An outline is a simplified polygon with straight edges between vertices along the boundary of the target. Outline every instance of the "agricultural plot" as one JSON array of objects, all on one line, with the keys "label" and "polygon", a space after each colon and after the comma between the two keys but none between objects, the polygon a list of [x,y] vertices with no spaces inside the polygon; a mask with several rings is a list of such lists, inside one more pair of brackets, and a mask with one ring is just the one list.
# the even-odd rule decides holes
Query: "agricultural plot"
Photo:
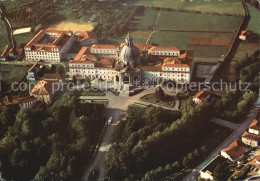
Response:
[{"label": "agricultural plot", "polygon": [[155,25],[157,29],[164,30],[168,30],[199,31],[228,31],[232,32],[236,30],[238,28],[241,21],[242,17],[238,16],[229,16],[215,15],[207,14],[193,13],[170,11],[161,11],[159,16],[156,21]]},{"label": "agricultural plot", "polygon": [[223,56],[221,55],[226,55],[227,51],[228,51],[228,47],[224,47],[208,46],[188,46],[187,49],[193,50],[195,51],[194,56],[195,63],[196,62],[206,62],[217,63],[220,59]]},{"label": "agricultural plot", "polygon": [[178,47],[182,49],[186,49],[187,46],[189,41],[190,37],[206,37],[225,38],[233,38],[234,34],[232,33],[207,33],[189,32],[180,32],[162,31],[157,31],[153,33],[149,41],[149,43],[155,43],[160,45],[161,46],[174,46]]},{"label": "agricultural plot", "polygon": [[0,54],[2,53],[6,45],[9,45],[8,35],[7,34],[4,22],[0,20]]},{"label": "agricultural plot", "polygon": [[160,10],[145,9],[142,14],[143,15],[135,16],[134,19],[135,19],[132,23],[135,28],[136,26],[138,30],[149,30],[147,29],[151,30],[159,11]]},{"label": "agricultural plot", "polygon": [[245,11],[242,3],[241,0],[221,0],[223,1],[215,0],[206,1],[202,0],[195,0],[191,1],[187,0],[185,4],[183,8],[183,9],[188,10],[200,11],[215,12],[220,13],[239,14],[244,15],[245,13]]},{"label": "agricultural plot", "polygon": [[248,26],[248,30],[250,30],[254,32],[255,33],[256,33],[260,34],[260,28],[259,24],[260,20],[260,11],[259,11],[254,7],[248,4],[247,5],[249,12],[250,16],[251,16]]},{"label": "agricultural plot", "polygon": [[159,7],[175,9],[180,9],[185,5],[185,1],[179,0],[129,0],[126,2],[130,5],[145,6],[155,7]]}]

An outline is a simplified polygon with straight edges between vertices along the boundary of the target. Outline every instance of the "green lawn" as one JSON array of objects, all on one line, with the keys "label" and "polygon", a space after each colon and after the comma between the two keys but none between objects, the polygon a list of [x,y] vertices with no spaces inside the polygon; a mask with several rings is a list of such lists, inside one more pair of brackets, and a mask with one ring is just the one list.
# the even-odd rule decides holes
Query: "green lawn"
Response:
[{"label": "green lawn", "polygon": [[183,9],[189,10],[202,11],[215,12],[222,13],[239,14],[244,15],[245,13],[243,5],[241,1],[242,0],[221,0],[223,1],[215,0],[206,1],[202,0],[197,0],[189,1],[190,0],[186,1],[185,5]]},{"label": "green lawn", "polygon": [[33,33],[30,33],[28,34],[14,35],[14,38],[16,42],[16,45],[19,47],[20,44],[23,43],[27,44],[34,36]]},{"label": "green lawn", "polygon": [[190,36],[205,37],[212,37],[227,38],[231,38],[235,35],[232,33],[206,33],[188,32],[180,32],[162,31],[157,31],[153,33],[149,41],[149,43],[156,43],[160,45],[158,46],[174,46],[179,47],[182,49],[186,49]]},{"label": "green lawn", "polygon": [[184,6],[185,2],[186,1],[178,0],[127,0],[127,3],[131,5],[147,6],[156,7],[161,7],[175,9],[180,9]]},{"label": "green lawn", "polygon": [[235,31],[238,27],[242,18],[237,16],[223,16],[217,15],[201,14],[189,13],[181,12],[177,12],[161,11],[159,16],[157,19],[155,24],[157,29],[176,30],[189,30],[198,31],[202,30],[207,31],[207,30],[222,31]]},{"label": "green lawn", "polygon": [[235,62],[235,61],[239,61],[243,59],[248,56],[250,56],[256,51],[260,49],[260,45],[259,44],[245,43],[240,43],[237,50],[236,51],[235,55],[232,61]]},{"label": "green lawn", "polygon": [[161,99],[157,98],[155,94],[153,93],[154,94],[149,94],[142,97],[141,98],[142,101],[150,103],[157,104],[159,105],[173,108],[175,105],[175,101],[173,96],[165,95],[165,97]]},{"label": "green lawn", "polygon": [[8,37],[5,26],[4,22],[0,20],[0,54],[2,53],[6,45],[9,45]]},{"label": "green lawn", "polygon": [[135,20],[133,22],[134,26],[137,27],[138,30],[146,30],[150,29],[151,31],[152,27],[152,26],[158,14],[158,10],[146,9],[145,9],[143,13],[143,14],[135,16]]},{"label": "green lawn", "polygon": [[260,28],[259,24],[260,20],[260,11],[259,11],[254,7],[248,4],[247,5],[249,12],[249,13],[251,17],[250,21],[248,25],[248,30],[250,30],[256,33],[260,34]]}]

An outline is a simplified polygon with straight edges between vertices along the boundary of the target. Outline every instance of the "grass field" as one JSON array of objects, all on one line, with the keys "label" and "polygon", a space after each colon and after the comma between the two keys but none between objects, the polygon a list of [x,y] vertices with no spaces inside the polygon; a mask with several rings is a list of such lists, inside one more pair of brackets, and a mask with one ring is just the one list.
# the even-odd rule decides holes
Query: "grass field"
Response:
[{"label": "grass field", "polygon": [[157,29],[176,30],[185,30],[202,31],[200,30],[208,31],[206,30],[215,31],[233,31],[237,29],[241,20],[241,17],[235,16],[223,16],[217,15],[201,14],[189,13],[179,12],[175,12],[161,11],[159,16],[157,19],[155,24]]},{"label": "grass field", "polygon": [[5,47],[5,46],[9,44],[8,37],[5,26],[4,22],[0,20],[0,54],[2,53]]},{"label": "grass field", "polygon": [[245,13],[243,5],[241,1],[242,0],[221,0],[223,1],[215,0],[206,1],[202,0],[195,0],[191,1],[187,0],[183,8],[184,9],[188,10],[203,11],[213,12],[224,13],[235,14],[239,14],[244,15]]},{"label": "grass field", "polygon": [[191,36],[202,37],[212,37],[227,38],[231,38],[235,35],[232,33],[206,33],[188,32],[180,32],[162,31],[157,31],[153,33],[149,41],[149,43],[155,43],[160,45],[161,46],[174,46],[184,49],[187,47],[189,39]]},{"label": "grass field", "polygon": [[152,29],[153,24],[157,16],[159,11],[158,10],[146,9],[145,9],[142,15],[136,16],[135,15],[135,20],[133,22],[134,26],[137,27],[138,30],[145,30]]},{"label": "grass field", "polygon": [[23,43],[27,44],[34,36],[34,34],[33,33],[29,33],[27,34],[15,35],[14,38],[16,42],[16,44],[19,48],[19,45]]},{"label": "grass field", "polygon": [[241,60],[248,56],[250,56],[256,51],[260,49],[260,45],[259,44],[245,43],[240,43],[237,50],[235,55],[232,61],[233,62]]},{"label": "grass field", "polygon": [[186,1],[178,0],[127,0],[127,3],[131,5],[147,6],[156,7],[161,7],[175,9],[180,9],[184,6],[185,2]]},{"label": "grass field", "polygon": [[259,24],[260,20],[260,11],[259,11],[254,7],[248,4],[247,5],[249,12],[249,13],[251,17],[250,21],[248,25],[248,30],[250,30],[256,33],[260,34],[260,28]]}]

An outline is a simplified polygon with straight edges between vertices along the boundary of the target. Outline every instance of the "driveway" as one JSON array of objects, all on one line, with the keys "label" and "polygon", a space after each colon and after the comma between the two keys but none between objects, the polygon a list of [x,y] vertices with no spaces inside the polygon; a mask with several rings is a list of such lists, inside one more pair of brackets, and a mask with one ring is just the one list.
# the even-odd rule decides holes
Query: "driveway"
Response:
[{"label": "driveway", "polygon": [[[113,117],[112,123],[107,125],[107,126],[104,133],[100,143],[100,147],[98,149],[97,153],[90,164],[86,169],[86,170],[83,175],[82,180],[87,181],[91,172],[95,169],[99,170],[99,176],[98,180],[102,181],[103,180],[105,179],[105,173],[106,175],[105,166],[105,156],[110,147],[113,142],[113,135],[116,129],[119,120],[120,120],[125,116],[128,106],[136,102],[141,102],[143,104],[151,104],[141,101],[140,100],[140,98],[145,95],[150,94],[155,92],[155,88],[148,88],[136,95],[129,97],[125,97],[117,96],[110,92],[106,92],[106,96],[81,96],[78,98],[83,99],[106,99],[109,101],[108,106],[106,112],[106,116],[109,117]],[[175,95],[175,92],[165,91],[165,93],[171,95]],[[166,107],[165,108],[173,110],[175,108],[170,108]],[[179,103],[175,103],[175,107],[179,105]],[[178,102],[177,98],[176,102]],[[157,106],[159,105],[154,105]]]}]

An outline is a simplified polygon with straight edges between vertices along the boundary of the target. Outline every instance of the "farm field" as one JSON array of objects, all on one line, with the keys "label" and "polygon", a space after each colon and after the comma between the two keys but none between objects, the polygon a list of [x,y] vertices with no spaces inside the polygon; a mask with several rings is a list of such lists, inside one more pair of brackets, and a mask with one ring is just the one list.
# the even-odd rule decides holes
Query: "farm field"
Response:
[{"label": "farm field", "polygon": [[228,47],[224,47],[208,46],[188,46],[187,49],[195,50],[194,57],[195,62],[206,62],[217,63],[221,56],[226,54],[228,49]]},{"label": "farm field", "polygon": [[210,37],[229,38],[233,38],[234,34],[232,33],[207,33],[189,32],[181,32],[163,31],[157,31],[153,33],[149,41],[149,43],[155,43],[160,45],[158,46],[176,46],[182,49],[184,49],[187,47],[189,39],[191,36],[198,37]]},{"label": "farm field", "polygon": [[250,30],[254,32],[255,33],[256,33],[260,34],[260,28],[259,24],[260,20],[260,11],[259,11],[254,7],[248,4],[247,5],[249,12],[250,16],[251,16],[248,26],[248,30]]},{"label": "farm field", "polygon": [[220,13],[239,14],[244,15],[245,13],[243,5],[241,1],[242,0],[221,0],[223,1],[215,0],[206,1],[202,0],[195,0],[191,1],[186,1],[185,5],[184,5],[183,9],[188,10],[200,11],[215,12]]},{"label": "farm field", "polygon": [[185,2],[186,1],[176,0],[127,0],[127,4],[131,5],[146,6],[155,7],[159,7],[175,9],[180,9],[184,6]]},{"label": "farm field", "polygon": [[204,14],[189,13],[168,11],[161,11],[159,16],[157,19],[155,24],[156,28],[162,30],[162,29],[171,30],[179,30],[200,31],[228,31],[232,32],[236,30],[240,24],[241,18],[240,16],[228,16]]},{"label": "farm field", "polygon": [[6,45],[9,45],[8,35],[7,34],[4,22],[0,20],[0,54],[2,53]]},{"label": "farm field", "polygon": [[132,22],[133,26],[137,27],[138,30],[145,30],[152,29],[153,24],[158,14],[159,10],[146,9],[144,10],[142,15],[138,15],[133,18],[136,19]]}]

